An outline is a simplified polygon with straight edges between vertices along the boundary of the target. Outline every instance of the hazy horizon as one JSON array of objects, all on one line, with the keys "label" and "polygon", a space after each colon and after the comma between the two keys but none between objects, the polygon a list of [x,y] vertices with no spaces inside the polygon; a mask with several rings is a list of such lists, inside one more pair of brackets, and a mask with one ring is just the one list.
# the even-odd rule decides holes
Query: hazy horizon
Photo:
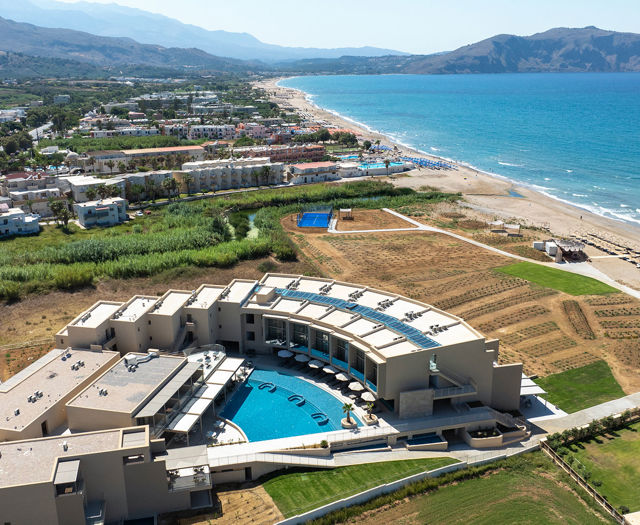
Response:
[{"label": "hazy horizon", "polygon": [[[234,2],[208,2],[204,0],[183,0],[178,11],[173,0],[94,0],[95,3],[114,3],[159,14],[207,29],[249,33],[265,43],[296,47],[318,47],[327,48],[373,46],[417,54],[425,54],[448,51],[503,33],[526,35],[542,32],[554,27],[583,27],[593,25],[604,29],[640,33],[640,7],[624,0],[611,0],[605,4],[597,0],[567,0],[560,3],[550,0],[525,1],[490,0],[480,3],[474,0],[425,1],[417,0],[401,0],[393,3],[377,0],[350,3],[326,0],[322,6],[307,5],[291,0],[278,0],[268,3],[257,0],[245,0],[241,10]],[[60,0],[67,3],[76,3],[83,0]],[[39,4],[45,6],[46,2],[39,0]]]}]

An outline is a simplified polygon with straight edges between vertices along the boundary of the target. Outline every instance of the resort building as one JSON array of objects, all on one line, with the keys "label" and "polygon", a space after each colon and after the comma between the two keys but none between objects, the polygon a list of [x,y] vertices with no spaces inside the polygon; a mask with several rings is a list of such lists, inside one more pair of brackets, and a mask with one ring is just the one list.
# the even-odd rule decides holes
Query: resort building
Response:
[{"label": "resort building", "polygon": [[118,197],[79,203],[74,204],[74,210],[78,218],[78,221],[81,227],[88,228],[95,226],[110,226],[121,223],[127,220],[127,200]]},{"label": "resort building", "polygon": [[[531,392],[520,364],[498,365],[498,340],[488,340],[458,317],[406,297],[361,285],[299,275],[267,274],[260,280],[237,279],[226,285],[203,285],[192,291],[170,290],[161,297],[136,296],[126,302],[99,301],[56,334],[56,348],[0,386],[0,443],[0,483],[0,519],[13,524],[50,524],[101,523],[153,517],[165,512],[211,506],[213,483],[245,481],[288,466],[309,465],[309,459],[356,447],[382,446],[384,451],[404,440],[406,448],[445,450],[451,437],[463,439],[471,446],[500,446],[528,437],[528,429],[507,412],[519,409],[521,392]],[[379,408],[379,420],[354,407],[351,424],[342,419],[342,405],[359,396]],[[486,442],[469,434],[475,429],[495,429]],[[359,433],[363,421],[375,427]],[[319,440],[327,440],[328,448],[318,448]]]},{"label": "resort building", "polygon": [[108,187],[117,186],[121,195],[125,195],[125,182],[121,177],[107,178],[100,178],[89,175],[76,175],[74,176],[60,177],[59,182],[63,189],[67,188],[76,203],[82,203],[89,200],[86,193],[89,188],[97,189],[100,186],[104,185]]},{"label": "resort building", "polygon": [[10,208],[5,204],[0,205],[0,237],[16,235],[25,235],[39,232],[39,216],[26,213],[21,208]]},{"label": "resort building", "polygon": [[340,177],[337,163],[331,162],[311,162],[307,163],[294,164],[288,167],[288,181],[293,184],[303,184],[321,182],[340,179]]},{"label": "resort building", "polygon": [[326,153],[324,145],[308,144],[302,145],[282,145],[260,146],[250,146],[238,148],[234,148],[233,152],[234,156],[247,157],[268,157],[271,162],[280,162],[287,163],[305,161],[317,162],[322,160]]},{"label": "resort building", "polygon": [[191,192],[231,189],[271,184],[280,184],[284,177],[284,165],[280,163],[271,163],[268,158],[249,158],[236,160],[221,159],[197,162],[190,162],[183,164],[181,172],[177,172],[173,175],[179,183],[181,192],[186,192],[188,188],[184,178],[184,173],[189,173],[193,179],[190,185]]}]

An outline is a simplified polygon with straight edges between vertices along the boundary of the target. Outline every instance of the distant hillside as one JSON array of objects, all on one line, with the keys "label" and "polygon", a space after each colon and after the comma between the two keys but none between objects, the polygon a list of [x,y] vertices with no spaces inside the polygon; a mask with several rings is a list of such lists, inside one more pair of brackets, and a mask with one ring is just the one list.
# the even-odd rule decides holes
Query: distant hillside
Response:
[{"label": "distant hillside", "polygon": [[107,4],[85,2],[69,3],[47,0],[0,0],[0,16],[13,20],[50,28],[63,28],[88,32],[102,36],[134,38],[137,42],[149,44],[161,44],[168,47],[195,47],[213,55],[248,60],[259,60],[271,62],[312,58],[337,58],[345,55],[362,56],[402,55],[399,51],[369,47],[327,49],[290,47],[267,44],[247,33],[237,33],[219,30],[211,31],[164,16],[137,9],[121,6],[113,3]]},{"label": "distant hillside", "polygon": [[400,73],[427,74],[504,73],[529,72],[615,72],[640,71],[640,35],[603,30],[593,27],[581,28],[557,28],[530,36],[498,35],[474,44],[468,45],[448,53],[425,56],[416,55],[399,57],[395,56],[370,58],[344,57],[337,60],[306,60],[280,66],[281,71],[296,71],[310,73],[361,74]]},{"label": "distant hillside", "polygon": [[129,38],[102,37],[82,32],[63,29],[50,29],[0,18],[0,50],[8,51],[42,57],[49,57],[90,63],[103,66],[110,66],[122,64],[141,64],[162,67],[188,67],[205,69],[211,71],[244,71],[251,69],[251,63],[225,58],[216,57],[198,49],[167,48],[157,45],[140,44]]}]

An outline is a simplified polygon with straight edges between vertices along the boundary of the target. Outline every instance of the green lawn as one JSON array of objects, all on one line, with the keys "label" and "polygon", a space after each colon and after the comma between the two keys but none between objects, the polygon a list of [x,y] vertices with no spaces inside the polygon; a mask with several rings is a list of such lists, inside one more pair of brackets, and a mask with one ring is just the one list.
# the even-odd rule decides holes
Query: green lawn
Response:
[{"label": "green lawn", "polygon": [[304,471],[294,471],[279,475],[264,482],[263,486],[285,517],[296,515],[376,486],[403,478],[417,473],[442,467],[457,462],[451,458],[442,457],[426,459],[373,463],[326,470]]},{"label": "green lawn", "polygon": [[[546,458],[537,458],[538,468],[524,461],[520,469],[511,468],[496,471],[484,477],[466,480],[411,499],[375,514],[376,523],[392,523],[396,521],[405,524],[449,525],[458,523],[463,524],[489,525],[502,524],[569,524],[584,525],[610,522],[601,513],[586,505],[574,491],[562,482],[562,474]],[[374,523],[371,519],[364,523]]]},{"label": "green lawn", "polygon": [[625,394],[613,376],[609,367],[605,361],[598,361],[589,365],[537,379],[536,382],[549,393],[543,397],[563,410],[570,413],[621,397]]},{"label": "green lawn", "polygon": [[502,273],[518,277],[545,287],[561,291],[575,296],[580,295],[598,295],[618,292],[618,290],[595,279],[549,267],[527,262],[520,262],[495,269]]},{"label": "green lawn", "polygon": [[602,482],[601,486],[596,488],[614,507],[626,506],[631,512],[640,511],[640,423],[636,423],[626,428],[607,435],[571,446],[572,453],[584,466],[591,474],[590,482]]}]

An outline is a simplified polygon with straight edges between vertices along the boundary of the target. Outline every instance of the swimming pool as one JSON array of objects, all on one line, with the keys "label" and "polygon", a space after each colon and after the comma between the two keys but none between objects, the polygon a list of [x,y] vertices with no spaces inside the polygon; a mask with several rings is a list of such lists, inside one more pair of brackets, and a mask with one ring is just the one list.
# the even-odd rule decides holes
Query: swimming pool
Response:
[{"label": "swimming pool", "polygon": [[[373,169],[386,168],[386,165],[383,163],[374,163],[370,164],[364,163],[359,165],[361,169]],[[388,165],[391,166],[401,166],[404,164],[401,162],[392,162]]]},{"label": "swimming pool", "polygon": [[[256,369],[226,404],[221,414],[225,418],[240,426],[250,441],[257,441],[339,430],[341,429],[341,419],[345,417],[342,411],[342,402],[327,392],[299,378],[273,370]],[[352,418],[361,426],[360,420],[352,414]]]}]

